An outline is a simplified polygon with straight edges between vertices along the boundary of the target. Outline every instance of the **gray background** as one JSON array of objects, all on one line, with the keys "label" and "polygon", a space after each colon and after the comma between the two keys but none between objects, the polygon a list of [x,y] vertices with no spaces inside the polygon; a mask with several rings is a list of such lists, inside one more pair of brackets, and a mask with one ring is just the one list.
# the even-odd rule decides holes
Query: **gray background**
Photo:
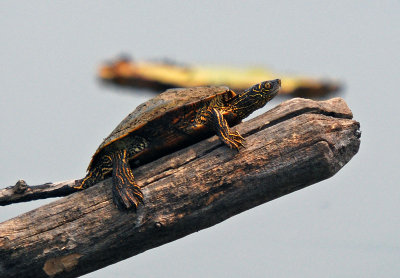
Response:
[{"label": "gray background", "polygon": [[[104,5],[96,1],[57,2],[43,1],[1,1],[0,8],[1,49],[0,54],[0,133],[0,188],[11,185],[21,178],[32,184],[82,177],[92,154],[100,143],[128,112],[153,95],[146,90],[138,90],[132,95],[128,90],[101,86],[95,79],[97,67],[103,60],[125,52],[139,59],[168,57],[182,62],[269,66],[281,72],[298,72],[311,75],[338,77],[346,82],[346,90],[342,95],[361,124],[362,134],[360,151],[338,174],[328,180],[243,213],[215,226],[85,276],[90,277],[386,277],[399,277],[400,247],[400,191],[398,178],[399,162],[398,140],[399,136],[398,80],[400,71],[400,38],[399,1],[259,1],[147,1],[114,1]],[[47,200],[0,207],[0,222],[51,201]],[[283,100],[276,99],[263,112]]]}]

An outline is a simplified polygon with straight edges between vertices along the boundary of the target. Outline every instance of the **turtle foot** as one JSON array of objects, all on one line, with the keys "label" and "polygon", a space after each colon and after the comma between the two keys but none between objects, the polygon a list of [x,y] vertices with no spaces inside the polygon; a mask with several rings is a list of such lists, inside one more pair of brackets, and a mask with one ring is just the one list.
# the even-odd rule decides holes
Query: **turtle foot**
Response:
[{"label": "turtle foot", "polygon": [[143,194],[139,186],[137,184],[115,183],[115,181],[112,190],[113,188],[113,200],[117,207],[121,210],[136,210],[140,203],[144,204],[143,199]]},{"label": "turtle foot", "polygon": [[244,146],[245,139],[239,134],[240,133],[236,131],[232,133],[229,133],[223,141],[227,145],[232,149],[236,149],[238,152],[241,145],[243,148]]}]

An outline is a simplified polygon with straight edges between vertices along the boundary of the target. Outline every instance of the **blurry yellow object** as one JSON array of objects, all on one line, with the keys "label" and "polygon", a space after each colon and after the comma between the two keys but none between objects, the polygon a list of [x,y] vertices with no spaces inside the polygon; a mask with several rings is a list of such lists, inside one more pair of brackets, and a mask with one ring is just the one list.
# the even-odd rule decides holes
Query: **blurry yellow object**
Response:
[{"label": "blurry yellow object", "polygon": [[281,94],[294,94],[302,96],[320,96],[340,89],[340,85],[337,81],[331,80],[322,80],[299,76],[287,76],[269,71],[261,68],[245,68],[198,66],[191,66],[189,67],[167,62],[151,62],[147,61],[135,62],[125,59],[120,59],[100,67],[99,75],[102,80],[126,86],[144,87],[158,89],[164,89],[174,87],[192,87],[201,86],[224,85],[234,90],[240,91],[262,81],[280,78],[282,82]]}]

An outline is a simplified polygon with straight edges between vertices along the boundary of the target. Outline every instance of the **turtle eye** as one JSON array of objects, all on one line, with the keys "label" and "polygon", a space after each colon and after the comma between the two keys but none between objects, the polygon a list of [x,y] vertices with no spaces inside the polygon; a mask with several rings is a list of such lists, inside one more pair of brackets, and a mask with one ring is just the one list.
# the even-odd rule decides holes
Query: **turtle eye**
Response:
[{"label": "turtle eye", "polygon": [[265,90],[266,89],[270,89],[271,88],[271,84],[268,82],[267,81],[264,85]]}]

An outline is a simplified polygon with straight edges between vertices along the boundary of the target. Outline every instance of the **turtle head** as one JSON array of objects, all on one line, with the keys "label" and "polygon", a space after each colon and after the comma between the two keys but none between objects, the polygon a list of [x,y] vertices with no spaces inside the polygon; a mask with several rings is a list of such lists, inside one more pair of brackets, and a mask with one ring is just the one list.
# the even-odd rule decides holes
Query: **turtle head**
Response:
[{"label": "turtle head", "polygon": [[246,117],[256,110],[262,107],[269,101],[276,96],[281,86],[281,79],[274,79],[276,80],[265,81],[255,85],[248,89],[243,92],[232,99],[231,106],[232,111],[238,115],[242,119]]}]

